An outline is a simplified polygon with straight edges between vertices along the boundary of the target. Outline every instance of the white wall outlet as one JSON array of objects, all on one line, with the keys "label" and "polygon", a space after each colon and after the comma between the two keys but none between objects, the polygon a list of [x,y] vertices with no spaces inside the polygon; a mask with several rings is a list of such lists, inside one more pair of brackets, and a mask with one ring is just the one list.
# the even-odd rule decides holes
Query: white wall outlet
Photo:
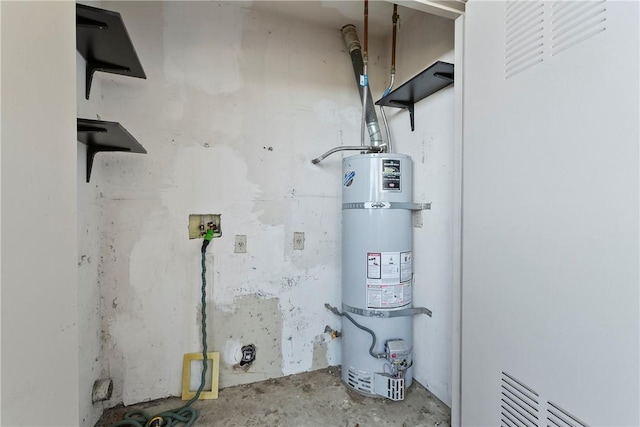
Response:
[{"label": "white wall outlet", "polygon": [[234,252],[237,253],[246,253],[247,238],[246,235],[236,235],[235,238],[235,247]]},{"label": "white wall outlet", "polygon": [[293,249],[296,250],[304,250],[304,243],[305,239],[304,232],[294,232],[293,245]]},{"label": "white wall outlet", "polygon": [[423,224],[422,210],[416,210],[414,211],[413,212],[413,227],[416,228],[422,228]]}]

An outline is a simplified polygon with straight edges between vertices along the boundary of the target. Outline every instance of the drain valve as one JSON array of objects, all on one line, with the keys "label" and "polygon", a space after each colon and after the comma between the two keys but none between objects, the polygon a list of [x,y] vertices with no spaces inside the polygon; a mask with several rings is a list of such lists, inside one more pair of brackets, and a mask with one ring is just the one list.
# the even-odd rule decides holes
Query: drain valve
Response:
[{"label": "drain valve", "polygon": [[341,337],[341,332],[333,329],[329,326],[327,325],[325,328],[324,332],[330,334],[331,339],[335,339],[336,338]]}]

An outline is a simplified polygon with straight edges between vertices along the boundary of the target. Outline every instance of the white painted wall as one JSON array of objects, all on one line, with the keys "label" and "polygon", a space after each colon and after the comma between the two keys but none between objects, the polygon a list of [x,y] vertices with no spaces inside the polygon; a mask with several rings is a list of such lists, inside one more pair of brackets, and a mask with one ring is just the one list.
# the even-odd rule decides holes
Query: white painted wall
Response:
[{"label": "white painted wall", "polygon": [[[2,77],[2,41],[1,43],[2,35],[2,31],[0,31],[0,101],[2,98],[2,83],[1,85]],[[1,370],[2,362],[2,345],[1,334],[0,336],[0,406],[2,401],[2,374]],[[2,150],[2,120],[0,119],[0,190],[2,183],[2,175],[1,170],[2,158],[1,154]],[[2,244],[0,243],[0,308],[2,303],[1,290],[2,275],[1,271],[2,259]],[[1,207],[2,203],[0,196],[0,225],[2,220],[2,211]],[[2,317],[0,314],[0,334],[2,330]],[[2,117],[2,102],[0,102],[0,118]],[[2,22],[2,7],[0,7],[0,22]],[[2,241],[2,227],[0,227],[0,242]],[[0,426],[2,423],[2,414],[0,410]]]},{"label": "white painted wall", "polygon": [[[221,387],[280,376],[339,363],[339,341],[327,342],[323,326],[339,327],[340,321],[324,309],[323,303],[340,304],[340,161],[337,155],[314,167],[308,161],[332,146],[359,142],[360,108],[351,65],[338,28],[326,28],[246,9],[236,4],[208,3],[177,4],[109,2],[107,8],[121,12],[148,75],[147,81],[97,73],[89,103],[79,98],[79,115],[121,122],[148,150],[148,156],[118,153],[97,155],[91,183],[80,188],[80,281],[97,285],[84,288],[87,317],[96,312],[96,289],[100,291],[102,319],[100,336],[104,361],[85,359],[84,371],[94,380],[100,376],[114,378],[114,396],[107,406],[123,401],[127,404],[180,393],[182,353],[199,351],[199,241],[188,241],[186,226],[189,213],[222,213],[223,238],[215,240],[208,253],[209,348],[222,352]],[[452,92],[448,89],[416,106],[417,132],[410,134],[407,113],[389,112],[398,150],[412,155],[416,161],[416,201],[432,201],[435,209],[425,213],[425,228],[416,230],[416,251],[426,261],[415,269],[419,284],[415,303],[435,309],[435,319],[416,319],[416,377],[444,401],[450,403],[451,232]],[[419,17],[403,23],[398,54],[398,82],[404,81],[438,59],[452,60],[453,22],[442,18]],[[375,100],[380,97],[387,79],[389,42],[370,41],[371,78]],[[258,346],[258,359],[248,372],[232,369],[239,357],[239,347],[250,342]],[[233,254],[233,235],[247,234],[248,254]],[[84,336],[86,354],[95,354],[99,348],[91,325]],[[292,251],[293,231],[306,232],[305,251]]]},{"label": "white painted wall", "polygon": [[[432,202],[432,209],[422,212],[423,228],[414,228],[414,270],[416,285],[414,291],[414,306],[425,306],[433,310],[433,317],[417,316],[414,321],[415,378],[445,403],[451,407],[451,332],[452,310],[452,252],[454,113],[454,87],[450,86],[415,104],[415,131],[411,132],[408,111],[386,108],[394,143],[394,151],[412,156],[414,163],[414,201],[419,202]],[[396,88],[438,60],[454,63],[454,20],[421,13],[417,13],[402,23],[398,38]]]},{"label": "white painted wall", "polygon": [[[79,325],[78,335],[79,371],[79,425],[93,426],[102,415],[105,402],[92,403],[92,388],[96,380],[109,377],[104,356],[103,345],[101,289],[104,273],[100,268],[101,249],[104,236],[104,217],[101,206],[101,191],[95,180],[86,184],[86,163],[87,145],[77,142],[77,204],[78,218],[77,231],[78,241],[77,264],[78,286],[78,315],[83,320]],[[93,79],[90,100],[85,99],[85,78],[86,66],[84,58],[76,51],[76,94],[77,117],[91,119],[100,119],[100,111],[102,87],[101,79]],[[94,7],[103,7],[100,1],[85,1],[79,2]]]},{"label": "white painted wall", "polygon": [[452,314],[451,337],[452,344],[451,371],[451,425],[456,426],[460,425],[461,391],[461,352],[462,344],[461,339],[462,333],[461,329],[462,317],[462,255],[462,199],[463,119],[464,77],[465,72],[464,61],[464,54],[465,16],[460,16],[455,21],[455,61],[456,71],[454,77],[454,142],[453,165],[453,188],[452,267]]},{"label": "white painted wall", "polygon": [[[248,10],[237,4],[205,2],[187,3],[109,2],[107,8],[121,12],[148,77],[147,81],[97,73],[95,82],[103,84],[99,92],[94,85],[95,107],[104,120],[120,121],[148,151],[148,155],[108,153],[97,155],[92,180],[99,192],[86,191],[88,202],[97,203],[98,217],[92,212],[83,224],[92,232],[92,224],[103,229],[98,271],[102,302],[102,334],[106,376],[114,378],[114,395],[108,406],[123,401],[127,404],[180,393],[182,354],[200,351],[199,324],[200,290],[200,241],[187,240],[187,220],[190,213],[222,213],[223,237],[214,241],[207,254],[209,349],[221,352],[221,388],[339,364],[339,340],[332,341],[322,332],[327,324],[338,329],[341,320],[324,309],[324,303],[340,304],[340,156],[334,156],[314,167],[309,160],[337,145],[351,145],[360,141],[360,108],[352,67],[338,28],[328,28]],[[382,93],[387,62],[372,40],[371,68],[374,93]],[[252,343],[258,347],[257,360],[247,372],[232,368],[239,360],[239,346]],[[232,253],[235,234],[247,235],[247,254]],[[293,231],[306,233],[305,251],[293,251]]]},{"label": "white painted wall", "polygon": [[[77,226],[78,246],[77,260],[78,288],[78,315],[83,320],[78,326],[79,346],[80,410],[79,419],[80,425],[93,426],[103,413],[104,402],[92,403],[92,386],[97,379],[108,378],[102,344],[102,318],[101,289],[104,273],[100,268],[101,247],[104,236],[104,217],[101,207],[101,195],[99,187],[94,180],[86,184],[86,162],[87,146],[78,141],[77,160],[77,199],[78,222]],[[85,74],[86,66],[84,58],[76,50],[77,96],[77,117],[97,120],[100,116],[101,90],[101,79],[95,79],[92,84],[90,100],[85,99]],[[82,2],[94,7],[101,7],[100,2]]]},{"label": "white painted wall", "polygon": [[2,401],[0,410],[3,425],[76,425],[78,421],[78,330],[76,252],[76,153],[74,48],[75,44],[75,2],[1,2],[2,59],[2,268]]}]

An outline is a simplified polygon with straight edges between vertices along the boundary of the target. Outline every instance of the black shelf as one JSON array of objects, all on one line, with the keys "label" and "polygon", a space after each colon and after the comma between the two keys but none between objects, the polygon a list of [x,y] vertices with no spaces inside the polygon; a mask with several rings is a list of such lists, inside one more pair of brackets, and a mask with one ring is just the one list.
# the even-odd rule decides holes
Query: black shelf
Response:
[{"label": "black shelf", "polygon": [[77,49],[87,62],[86,69],[86,99],[89,99],[89,95],[94,72],[99,71],[146,79],[146,76],[121,17],[119,13],[83,5],[76,4],[76,38]]},{"label": "black shelf", "polygon": [[448,86],[453,83],[454,75],[454,64],[438,61],[376,102],[377,105],[408,109],[410,114],[411,130],[414,131],[414,104],[419,101]]},{"label": "black shelf", "polygon": [[79,141],[87,145],[87,163],[86,182],[90,181],[93,162],[95,155],[100,152],[115,152],[117,151],[146,154],[146,151],[128,131],[117,122],[110,122],[77,118],[77,137]]}]

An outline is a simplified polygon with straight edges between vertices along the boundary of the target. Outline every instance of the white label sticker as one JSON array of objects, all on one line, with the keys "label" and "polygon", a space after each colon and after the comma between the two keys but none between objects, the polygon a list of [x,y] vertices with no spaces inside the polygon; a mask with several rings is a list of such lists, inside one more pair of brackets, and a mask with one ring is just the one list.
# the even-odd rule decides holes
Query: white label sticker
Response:
[{"label": "white label sticker", "polygon": [[398,282],[400,277],[400,252],[385,252],[381,254],[382,269],[381,273],[381,279],[386,283]]},{"label": "white label sticker", "polygon": [[367,258],[368,258],[367,265],[367,279],[381,279],[381,253],[368,253]]},{"label": "white label sticker", "polygon": [[366,295],[368,308],[391,308],[400,307],[409,304],[412,298],[412,290],[411,286],[412,272],[412,251],[405,251],[403,252],[367,252],[367,293]]},{"label": "white label sticker", "polygon": [[412,279],[412,252],[401,252],[400,255],[400,282],[404,282],[408,281]]},{"label": "white label sticker", "polygon": [[411,292],[411,282],[405,282],[407,283],[389,284],[367,284],[367,308],[394,308],[403,306],[409,304],[411,301],[412,290]]}]

